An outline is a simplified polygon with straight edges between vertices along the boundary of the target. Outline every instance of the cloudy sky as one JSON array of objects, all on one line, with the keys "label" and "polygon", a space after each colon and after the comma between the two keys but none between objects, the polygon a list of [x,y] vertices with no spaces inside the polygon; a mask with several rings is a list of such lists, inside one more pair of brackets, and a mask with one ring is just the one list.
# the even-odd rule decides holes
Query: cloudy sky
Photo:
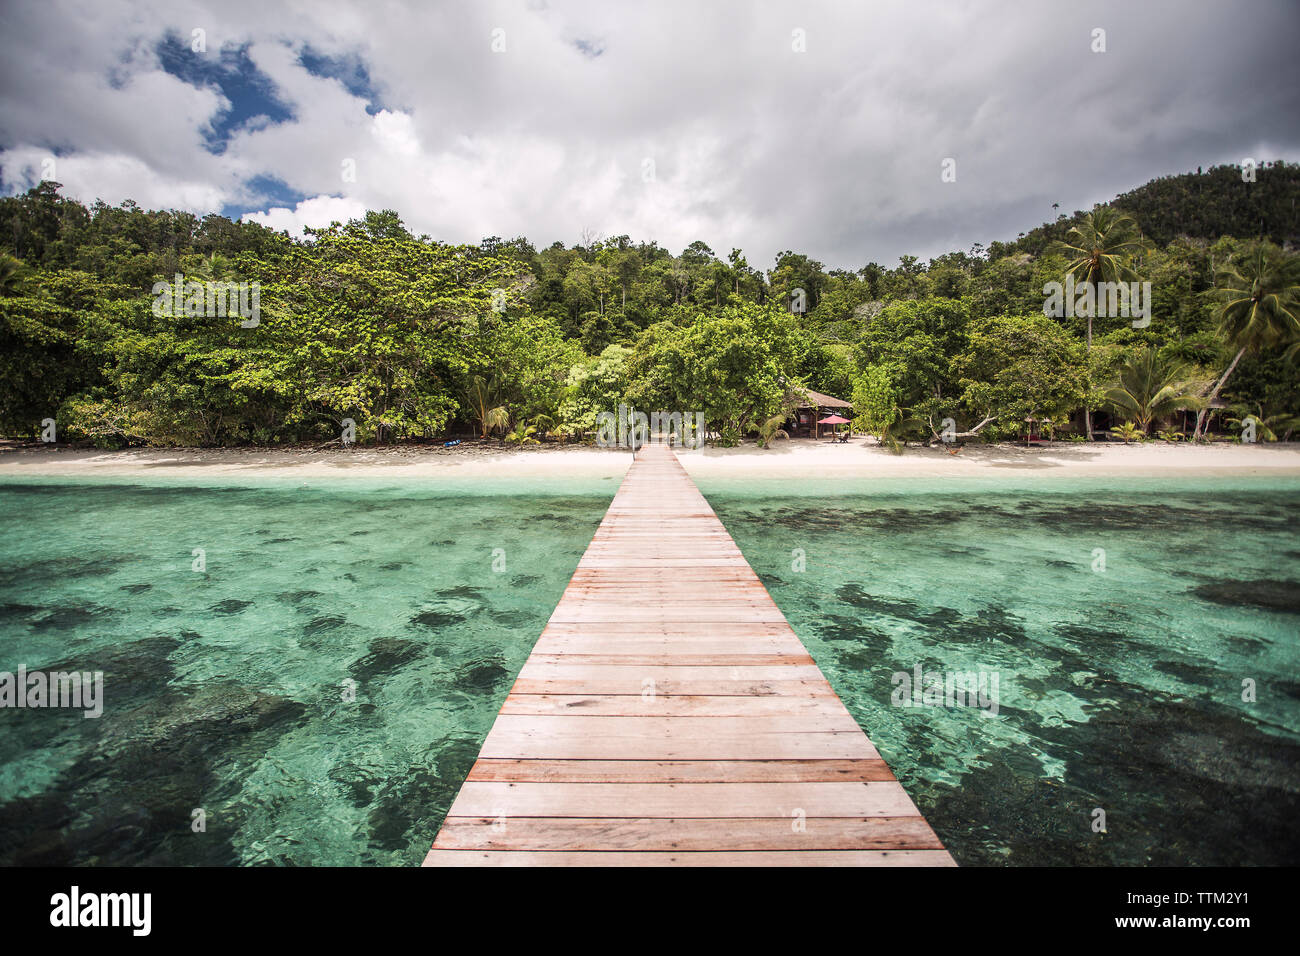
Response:
[{"label": "cloudy sky", "polygon": [[[541,246],[593,234],[657,240],[674,252],[700,238],[722,256],[737,246],[763,268],[784,248],[810,253],[833,268],[896,263],[899,254],[934,255],[1016,235],[1062,212],[1087,207],[1152,178],[1243,158],[1300,160],[1300,86],[1294,79],[1294,43],[1300,35],[1300,3],[1291,0],[1064,2],[677,3],[437,2],[280,3],[275,0],[0,2],[0,190],[10,194],[52,177],[73,197],[248,217],[291,233],[379,208],[395,208],[414,231],[457,242],[525,235]],[[941,181],[945,159],[955,160],[955,182]],[[1093,52],[1097,28],[1104,30],[1105,52]]]}]

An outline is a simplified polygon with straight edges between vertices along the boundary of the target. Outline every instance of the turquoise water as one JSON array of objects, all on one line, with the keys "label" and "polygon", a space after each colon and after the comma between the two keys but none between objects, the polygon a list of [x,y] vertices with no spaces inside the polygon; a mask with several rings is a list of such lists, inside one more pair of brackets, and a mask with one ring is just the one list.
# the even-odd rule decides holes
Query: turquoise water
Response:
[{"label": "turquoise water", "polygon": [[[193,482],[153,480],[146,483],[25,481],[0,483],[0,672],[30,669],[104,671],[106,710],[98,720],[65,710],[0,710],[0,864],[415,864],[423,857],[515,676],[562,593],[619,482],[609,479],[546,485],[508,480],[466,483],[332,481]],[[206,831],[193,832],[194,809],[204,810]],[[194,549],[204,549],[205,571],[194,571]]]},{"label": "turquoise water", "polygon": [[[825,482],[700,481],[699,485],[833,685],[960,864],[1300,864],[1300,495],[1300,482],[1274,481],[990,481],[949,481]],[[998,676],[998,716],[985,716],[977,706],[894,707],[895,673],[914,674],[919,663],[924,673],[972,672]],[[1254,681],[1256,702],[1242,701],[1244,680]]]},{"label": "turquoise water", "polygon": [[[98,721],[63,710],[0,710],[0,863],[415,864],[423,856],[501,703],[616,490],[618,480],[443,482],[344,480],[181,481],[153,478],[142,483],[15,480],[0,484],[0,669],[104,670],[106,711]],[[1112,483],[1020,480],[699,483],[835,687],[959,861],[968,864],[1300,863],[1295,824],[1300,798],[1300,482]],[[999,676],[997,717],[973,707],[892,707],[894,673],[980,671]],[[1255,681],[1257,701],[1241,700],[1243,678]],[[206,812],[206,833],[190,829],[195,808]],[[1106,811],[1106,833],[1093,832],[1095,809]],[[206,570],[193,571],[193,549],[205,549]]]}]

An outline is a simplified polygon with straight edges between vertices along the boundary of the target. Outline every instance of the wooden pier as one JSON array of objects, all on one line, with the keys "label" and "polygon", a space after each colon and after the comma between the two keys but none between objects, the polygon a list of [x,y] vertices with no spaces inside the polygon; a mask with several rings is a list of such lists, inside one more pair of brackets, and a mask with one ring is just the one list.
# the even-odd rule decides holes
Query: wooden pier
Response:
[{"label": "wooden pier", "polygon": [[716,515],[667,446],[655,443],[641,448],[559,603],[506,700],[424,863],[428,865],[953,865],[952,859],[814,663]]}]

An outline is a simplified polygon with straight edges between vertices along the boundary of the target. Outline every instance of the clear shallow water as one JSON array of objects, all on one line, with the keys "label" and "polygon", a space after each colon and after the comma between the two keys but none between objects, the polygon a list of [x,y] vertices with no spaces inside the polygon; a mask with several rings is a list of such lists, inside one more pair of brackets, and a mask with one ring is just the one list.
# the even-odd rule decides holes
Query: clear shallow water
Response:
[{"label": "clear shallow water", "polygon": [[[398,482],[152,479],[144,484],[27,481],[0,484],[0,667],[106,670],[107,713],[99,721],[60,711],[0,711],[0,863],[415,864],[423,855],[510,685],[565,585],[619,482]],[[1068,483],[1053,481],[699,483],[824,671],[961,863],[1296,863],[1300,780],[1300,482]],[[985,719],[974,709],[890,707],[891,675],[920,663],[927,669],[997,671],[1000,716]],[[1242,677],[1258,682],[1258,703],[1240,701]],[[1093,807],[1106,809],[1108,833],[1091,833]],[[194,807],[207,810],[207,833],[189,831]],[[206,549],[207,574],[191,571],[194,547]],[[505,548],[506,572],[492,572],[492,549]],[[792,549],[805,550],[806,572],[791,571]],[[1097,547],[1106,549],[1106,573],[1091,571]],[[356,702],[341,700],[346,679],[357,681]]]},{"label": "clear shallow water", "polygon": [[[415,864],[423,857],[513,680],[560,596],[619,483],[611,479],[545,484],[506,479],[483,483],[248,480],[79,483],[29,480],[0,483],[0,669],[104,670],[106,710],[99,720],[60,710],[0,710],[0,864]],[[206,811],[207,832],[191,832],[193,809]],[[194,548],[205,549],[206,573],[192,571]],[[354,702],[342,699],[348,680],[356,682]]]},{"label": "clear shallow water", "polygon": [[[1300,563],[1300,481],[1073,482],[940,481],[839,482],[701,481],[699,485],[835,688],[960,864],[1297,864],[1300,858]],[[999,675],[999,716],[983,717],[978,707],[892,707],[893,675],[920,663],[925,671],[980,671]],[[1257,703],[1241,701],[1244,678],[1256,681]],[[1105,810],[1107,833],[1092,832],[1095,807]],[[1093,571],[1096,548],[1105,549],[1106,571]],[[795,548],[804,550],[806,571],[794,572]]]}]

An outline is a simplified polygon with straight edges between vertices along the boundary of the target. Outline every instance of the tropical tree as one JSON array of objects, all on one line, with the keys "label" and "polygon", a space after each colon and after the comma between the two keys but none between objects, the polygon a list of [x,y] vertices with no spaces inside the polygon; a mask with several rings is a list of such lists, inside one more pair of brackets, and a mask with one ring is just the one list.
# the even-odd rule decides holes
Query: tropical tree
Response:
[{"label": "tropical tree", "polygon": [[[1206,408],[1214,402],[1244,355],[1271,345],[1285,345],[1300,334],[1300,287],[1296,281],[1296,258],[1261,242],[1238,261],[1231,260],[1216,278],[1217,294],[1222,303],[1218,316],[1221,331],[1231,347],[1237,350],[1230,364],[1214,385],[1204,404]],[[1199,439],[1203,433],[1206,411],[1203,407],[1199,413],[1193,439]]]},{"label": "tropical tree", "polygon": [[894,302],[866,321],[853,351],[859,367],[886,366],[891,367],[891,381],[898,391],[897,402],[921,417],[941,419],[949,413],[959,394],[958,377],[952,366],[952,359],[966,347],[971,315],[968,300],[926,299]]},{"label": "tropical tree", "polygon": [[[495,437],[535,425],[534,438],[591,433],[599,413],[627,404],[639,409],[705,413],[705,432],[728,445],[755,431],[764,440],[798,386],[848,398],[861,374],[883,365],[893,397],[879,409],[876,432],[897,439],[902,419],[920,417],[935,440],[1017,437],[1030,417],[1045,435],[1056,421],[1101,407],[1133,350],[1153,346],[1172,361],[1210,370],[1202,391],[1214,404],[1257,410],[1255,434],[1287,435],[1280,420],[1300,413],[1300,326],[1283,314],[1267,323],[1269,280],[1254,306],[1240,306],[1244,338],[1259,341],[1258,355],[1226,341],[1213,286],[1225,263],[1244,276],[1258,247],[1233,235],[1279,243],[1293,232],[1300,164],[1268,164],[1244,203],[1239,167],[1159,180],[1114,201],[1166,248],[1133,260],[1143,242],[1109,209],[1044,225],[1016,239],[923,260],[904,254],[893,269],[872,262],[855,271],[829,268],[797,251],[782,252],[770,273],[750,265],[738,249],[721,260],[701,241],[678,253],[624,236],[537,249],[523,237],[460,247],[413,235],[394,211],[372,211],[351,222],[313,230],[305,242],[251,222],[98,202],[88,207],[61,197],[55,182],[0,200],[0,434],[33,437],[46,417],[56,419],[60,437],[110,443],[233,445],[337,440],[340,420],[351,418],[360,442],[443,436],[453,424]],[[1078,291],[1099,298],[1093,283],[1127,276],[1130,262],[1151,284],[1150,303],[1160,325],[1146,330],[1100,320],[1105,310],[1077,309],[1077,326],[1044,317],[1039,289],[1071,268]],[[259,282],[261,323],[249,328],[225,314],[155,315],[151,287],[180,273],[194,281]],[[475,374],[483,378],[476,415],[466,394]],[[1134,387],[1137,408],[1152,404],[1160,391]],[[804,289],[808,312],[791,315],[793,289]],[[1151,434],[1172,425],[1156,408],[1147,426]],[[1264,259],[1287,259],[1275,246],[1264,246]],[[1055,238],[1074,253],[1046,253]],[[1251,281],[1234,297],[1250,300]]]},{"label": "tropical tree", "polygon": [[1153,348],[1143,348],[1129,356],[1120,369],[1118,381],[1105,392],[1106,399],[1119,414],[1136,422],[1143,434],[1149,433],[1151,423],[1176,411],[1201,408],[1203,401],[1198,395],[1204,385],[1194,379],[1188,366],[1163,356]]},{"label": "tropical tree", "polygon": [[649,327],[638,338],[624,368],[629,385],[626,396],[629,405],[640,410],[674,410],[703,412],[708,426],[722,444],[735,445],[751,423],[764,422],[782,410],[797,358],[797,328],[791,316],[777,308],[747,305],[739,307],[726,306],[713,313],[697,313],[689,323],[678,327],[665,321]]},{"label": "tropical tree", "polygon": [[895,454],[901,454],[907,440],[921,437],[924,422],[897,404],[899,392],[895,384],[898,370],[892,366],[876,365],[868,368],[855,384],[853,392],[854,425],[876,436],[882,444]]},{"label": "tropical tree", "polygon": [[0,296],[6,297],[22,294],[27,271],[25,264],[15,257],[5,253],[0,253]]},{"label": "tropical tree", "polygon": [[466,393],[466,399],[471,420],[480,424],[481,437],[485,439],[491,430],[508,427],[509,413],[505,405],[499,403],[499,392],[496,379],[487,380],[478,375],[473,375]]},{"label": "tropical tree", "polygon": [[1131,441],[1136,440],[1140,441],[1144,439],[1145,435],[1142,429],[1132,422],[1126,422],[1121,425],[1114,426],[1110,429],[1110,433],[1116,437],[1122,439],[1125,444],[1129,444]]},{"label": "tropical tree", "polygon": [[538,430],[537,425],[520,423],[514,429],[505,435],[505,441],[510,444],[524,445],[541,443],[535,436]]},{"label": "tropical tree", "polygon": [[[1055,241],[1048,251],[1066,256],[1065,274],[1092,287],[1094,307],[1087,311],[1086,347],[1090,353],[1092,346],[1093,318],[1098,300],[1098,286],[1104,282],[1121,282],[1136,278],[1130,264],[1133,257],[1152,248],[1153,244],[1143,237],[1135,221],[1123,212],[1108,206],[1100,206],[1081,217],[1080,221],[1068,231],[1065,239]],[[1091,407],[1085,404],[1085,427],[1088,438],[1092,437]]]},{"label": "tropical tree", "polygon": [[788,413],[782,412],[770,417],[763,422],[757,423],[756,430],[758,434],[758,447],[763,448],[768,448],[774,440],[780,438],[789,439],[789,433],[782,427],[789,418]]},{"label": "tropical tree", "polygon": [[1256,440],[1267,442],[1278,442],[1280,431],[1285,441],[1300,425],[1300,416],[1283,414],[1266,415],[1262,405],[1251,406],[1246,404],[1237,404],[1230,409],[1235,415],[1227,419],[1227,423],[1240,429],[1245,427],[1249,420],[1254,422]]},{"label": "tropical tree", "polygon": [[961,403],[971,417],[981,423],[958,437],[972,435],[987,425],[995,437],[1014,437],[1022,433],[1025,418],[1058,418],[1079,407],[1088,397],[1088,374],[1083,347],[1066,330],[1040,312],[1035,314],[992,316],[972,322],[967,349],[953,358],[954,369],[960,377]]},{"label": "tropical tree", "polygon": [[572,436],[596,430],[599,412],[615,412],[622,399],[625,385],[624,364],[631,350],[619,345],[610,345],[598,357],[586,358],[574,364],[569,370],[564,389],[564,397],[558,410],[556,430],[563,434]]}]

